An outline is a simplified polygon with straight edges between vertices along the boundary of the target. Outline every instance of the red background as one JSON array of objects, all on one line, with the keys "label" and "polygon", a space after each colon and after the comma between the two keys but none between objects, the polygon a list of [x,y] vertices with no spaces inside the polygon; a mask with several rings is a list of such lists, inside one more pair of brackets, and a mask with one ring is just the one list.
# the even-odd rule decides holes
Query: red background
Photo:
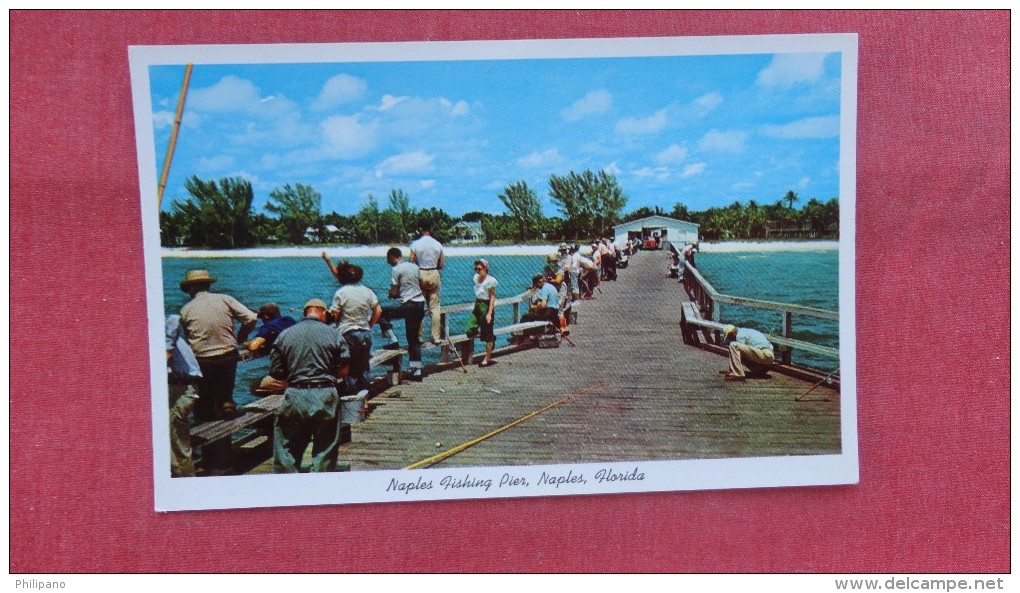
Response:
[{"label": "red background", "polygon": [[[11,241],[10,568],[11,572],[312,571],[509,571],[854,572],[1009,571],[1009,15],[1005,12],[525,12],[219,12],[16,12],[11,15]],[[153,510],[146,317],[136,157],[127,51],[131,44],[180,44],[448,40],[806,33],[859,32],[859,75],[857,237],[857,358],[861,480],[858,486],[796,488],[285,508],[157,514]]]}]

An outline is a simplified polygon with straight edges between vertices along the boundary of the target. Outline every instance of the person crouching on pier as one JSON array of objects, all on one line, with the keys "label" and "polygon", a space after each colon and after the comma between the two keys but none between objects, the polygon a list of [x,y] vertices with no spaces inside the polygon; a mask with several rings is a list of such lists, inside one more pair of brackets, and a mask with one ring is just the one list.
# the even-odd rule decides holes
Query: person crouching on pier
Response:
[{"label": "person crouching on pier", "polygon": [[340,339],[336,329],[327,324],[327,304],[319,299],[311,299],[303,306],[303,320],[279,334],[270,351],[270,376],[287,384],[283,403],[275,419],[273,446],[273,467],[275,473],[299,473],[306,448],[312,443],[311,472],[336,472],[340,441],[340,396],[336,385],[346,372],[351,357],[345,341]]},{"label": "person crouching on pier", "polygon": [[363,271],[361,267],[345,261],[336,267],[338,280],[342,286],[335,292],[329,312],[330,316],[337,324],[338,329],[345,341],[350,353],[350,370],[346,380],[352,391],[357,390],[360,395],[366,395],[370,382],[370,362],[372,346],[371,327],[379,321],[382,311],[378,298],[372,290],[361,284]]},{"label": "person crouching on pier", "polygon": [[[521,322],[542,321],[548,321],[553,327],[558,327],[559,323],[558,306],[558,292],[551,284],[546,282],[544,274],[538,274],[533,277],[531,296],[529,304],[529,312],[522,316]],[[524,335],[529,336],[540,335],[544,331],[540,328],[535,330],[527,330]]]},{"label": "person crouching on pier", "polygon": [[749,328],[738,328],[732,325],[728,325],[723,328],[724,343],[728,344],[730,363],[728,371],[725,376],[725,381],[746,381],[745,366],[752,375],[763,375],[775,361],[774,348],[763,333]]},{"label": "person crouching on pier", "polygon": [[485,343],[485,356],[479,366],[486,367],[493,364],[491,357],[495,341],[495,337],[493,328],[497,281],[495,277],[489,275],[489,262],[483,258],[474,262],[474,291],[476,299],[472,313],[468,320],[467,335],[471,339],[480,336]]}]

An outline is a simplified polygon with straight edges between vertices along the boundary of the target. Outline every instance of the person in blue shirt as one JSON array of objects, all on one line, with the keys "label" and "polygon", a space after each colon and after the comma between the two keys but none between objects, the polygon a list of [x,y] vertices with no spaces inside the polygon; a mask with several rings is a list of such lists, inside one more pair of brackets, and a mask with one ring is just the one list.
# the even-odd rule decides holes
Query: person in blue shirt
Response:
[{"label": "person in blue shirt", "polygon": [[745,366],[751,374],[764,374],[775,361],[774,348],[763,333],[749,328],[738,328],[732,325],[728,325],[723,328],[724,342],[728,344],[730,361],[729,368],[725,376],[725,381],[746,381]]},{"label": "person in blue shirt", "polygon": [[259,310],[257,316],[262,322],[254,337],[244,345],[248,351],[258,354],[268,353],[276,338],[282,331],[296,324],[295,320],[289,316],[283,316],[277,304],[269,302],[262,305]]},{"label": "person in blue shirt", "polygon": [[[536,274],[533,278],[531,297],[529,304],[529,312],[522,316],[521,322],[538,321],[547,321],[554,327],[559,327],[559,295],[557,290],[551,283],[547,282],[544,274]],[[531,336],[541,334],[541,329],[525,331],[525,336]]]}]

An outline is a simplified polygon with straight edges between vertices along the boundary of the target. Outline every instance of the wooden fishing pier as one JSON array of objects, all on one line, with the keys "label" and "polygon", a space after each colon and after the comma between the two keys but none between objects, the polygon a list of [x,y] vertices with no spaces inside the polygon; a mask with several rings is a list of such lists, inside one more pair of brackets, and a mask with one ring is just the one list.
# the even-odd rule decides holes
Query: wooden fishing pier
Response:
[{"label": "wooden fishing pier", "polygon": [[[524,348],[496,355],[497,364],[486,368],[452,362],[431,370],[422,383],[406,382],[386,388],[370,399],[365,420],[351,425],[350,440],[341,446],[341,460],[357,471],[439,466],[487,466],[832,454],[840,453],[840,401],[838,386],[804,373],[789,375],[774,368],[766,378],[726,383],[720,373],[729,362],[712,343],[718,308],[707,311],[710,289],[696,289],[694,302],[683,285],[667,275],[669,261],[662,251],[636,253],[617,281],[602,283],[594,298],[577,305],[578,319],[567,340],[557,348]],[[271,473],[271,460],[250,469],[250,473]],[[787,340],[794,348],[808,345]]]}]

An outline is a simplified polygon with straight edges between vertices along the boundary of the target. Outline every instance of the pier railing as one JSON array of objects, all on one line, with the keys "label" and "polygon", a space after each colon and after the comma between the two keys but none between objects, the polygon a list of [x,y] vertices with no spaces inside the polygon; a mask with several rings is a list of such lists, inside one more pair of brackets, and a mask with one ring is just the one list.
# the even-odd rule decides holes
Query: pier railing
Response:
[{"label": "pier railing", "polygon": [[[453,351],[455,344],[468,343],[468,347],[461,355],[470,359],[473,349],[473,339],[463,334],[451,336],[449,324],[449,315],[456,313],[470,313],[474,307],[474,302],[447,305],[443,303],[440,314],[442,339],[441,352],[441,363],[449,363],[452,359]],[[527,299],[530,292],[526,291],[517,295],[496,300],[493,314],[495,319],[495,310],[509,305],[512,309],[512,320],[509,325],[495,326],[493,333],[499,335],[530,329],[544,325],[544,322],[535,322],[521,323],[521,303]],[[496,353],[515,349],[519,347],[512,344],[510,347],[498,349]]]},{"label": "pier railing", "polygon": [[[838,360],[839,356],[839,349],[799,340],[793,339],[793,315],[800,315],[838,321],[839,312],[806,306],[741,297],[719,293],[690,262],[682,261],[681,265],[685,266],[684,285],[688,295],[697,307],[702,318],[710,322],[703,325],[717,332],[723,323],[722,304],[728,304],[766,310],[778,311],[783,313],[782,335],[768,335],[773,343],[783,347],[779,359],[785,364],[791,364],[792,350],[797,349],[817,355]],[[721,336],[717,335],[716,340],[718,344]]]}]

